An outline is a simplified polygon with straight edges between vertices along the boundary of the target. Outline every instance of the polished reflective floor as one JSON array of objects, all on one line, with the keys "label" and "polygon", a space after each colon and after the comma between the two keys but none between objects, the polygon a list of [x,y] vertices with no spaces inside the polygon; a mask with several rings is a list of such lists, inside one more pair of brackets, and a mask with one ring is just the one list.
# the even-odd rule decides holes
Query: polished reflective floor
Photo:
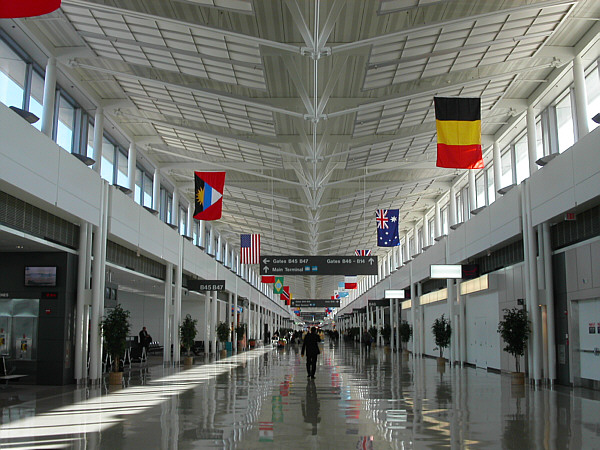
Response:
[{"label": "polished reflective floor", "polygon": [[600,393],[583,389],[512,387],[508,376],[471,368],[447,367],[439,370],[436,361],[387,353],[377,347],[366,353],[364,348],[347,345],[333,346],[326,342],[320,356],[315,380],[307,379],[305,364],[297,346],[284,349],[262,348],[220,360],[208,360],[187,370],[164,369],[160,366],[134,368],[125,377],[126,388],[111,392],[106,389],[47,388],[11,385],[0,391],[1,422],[0,448],[14,449],[33,448],[122,449],[195,449],[218,448],[261,449],[387,449],[428,448],[587,449],[600,448]]}]

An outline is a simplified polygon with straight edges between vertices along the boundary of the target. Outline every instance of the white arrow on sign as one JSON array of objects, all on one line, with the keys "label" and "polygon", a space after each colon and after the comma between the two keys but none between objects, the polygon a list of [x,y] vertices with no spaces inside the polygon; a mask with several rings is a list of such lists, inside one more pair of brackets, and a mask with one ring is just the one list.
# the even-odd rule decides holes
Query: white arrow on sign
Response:
[{"label": "white arrow on sign", "polygon": [[268,264],[270,261],[269,259],[265,258],[264,257],[263,262],[264,264]]},{"label": "white arrow on sign", "polygon": [[269,271],[269,267],[268,266],[264,266],[263,269],[264,272],[268,272]]},{"label": "white arrow on sign", "polygon": [[371,257],[368,261],[371,266],[374,262],[374,259],[372,258]]}]

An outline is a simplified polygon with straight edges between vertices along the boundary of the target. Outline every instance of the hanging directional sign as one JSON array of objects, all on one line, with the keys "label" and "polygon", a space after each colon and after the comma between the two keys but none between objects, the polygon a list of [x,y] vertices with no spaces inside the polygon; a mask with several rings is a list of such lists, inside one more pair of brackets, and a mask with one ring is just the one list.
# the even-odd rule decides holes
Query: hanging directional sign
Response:
[{"label": "hanging directional sign", "polygon": [[294,307],[340,307],[340,299],[294,299],[294,297],[291,301],[291,306]]},{"label": "hanging directional sign", "polygon": [[365,257],[357,256],[262,256],[260,264],[260,275],[378,275],[378,263],[377,256],[369,256]]}]

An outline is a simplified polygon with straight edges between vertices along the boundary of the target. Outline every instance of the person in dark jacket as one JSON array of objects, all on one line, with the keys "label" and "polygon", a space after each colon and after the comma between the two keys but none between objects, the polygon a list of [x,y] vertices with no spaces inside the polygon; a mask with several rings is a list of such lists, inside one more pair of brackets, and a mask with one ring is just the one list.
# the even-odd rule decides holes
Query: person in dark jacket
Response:
[{"label": "person in dark jacket", "polygon": [[316,370],[317,357],[320,353],[318,344],[321,340],[316,331],[316,327],[312,327],[310,333],[305,336],[301,352],[301,356],[304,356],[305,352],[307,358],[306,362],[307,372],[308,377],[314,379]]}]

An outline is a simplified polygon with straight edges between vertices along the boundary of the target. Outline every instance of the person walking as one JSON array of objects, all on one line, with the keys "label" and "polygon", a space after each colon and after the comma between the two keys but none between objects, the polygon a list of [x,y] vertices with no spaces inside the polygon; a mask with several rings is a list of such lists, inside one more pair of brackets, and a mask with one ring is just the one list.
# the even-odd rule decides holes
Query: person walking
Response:
[{"label": "person walking", "polygon": [[317,356],[320,354],[319,345],[318,345],[321,340],[317,333],[316,327],[312,327],[310,333],[308,333],[304,339],[302,348],[301,353],[302,358],[305,353],[307,358],[306,362],[307,372],[307,376],[312,379],[315,379],[316,366],[317,360]]},{"label": "person walking", "polygon": [[139,333],[139,345],[141,346],[142,350],[141,359],[144,360],[147,358],[150,343],[151,343],[152,339],[148,332],[147,331],[145,325]]}]

